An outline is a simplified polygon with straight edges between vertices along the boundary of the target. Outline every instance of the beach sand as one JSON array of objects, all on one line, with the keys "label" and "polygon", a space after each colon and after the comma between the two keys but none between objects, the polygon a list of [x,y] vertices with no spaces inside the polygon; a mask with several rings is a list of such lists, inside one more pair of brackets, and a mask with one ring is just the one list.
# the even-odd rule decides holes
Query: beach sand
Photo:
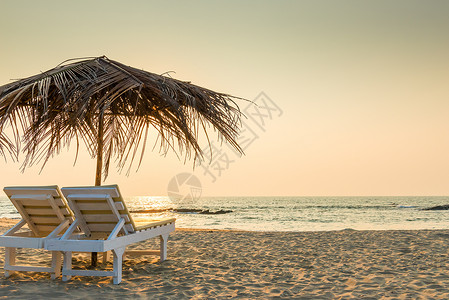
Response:
[{"label": "beach sand", "polygon": [[[62,282],[60,278],[52,281],[46,273],[18,272],[6,279],[0,274],[0,297],[10,299],[62,298],[79,299],[108,299],[128,298],[181,299],[185,298],[200,299],[223,299],[233,297],[258,299],[280,298],[293,299],[449,299],[449,262],[448,251],[449,230],[389,231],[358,231],[352,230],[317,232],[257,232],[178,229],[170,235],[167,260],[161,264],[157,256],[131,257],[125,260],[123,270],[123,282],[114,286],[109,278],[89,277],[74,277],[68,282]],[[42,250],[20,249],[19,256],[29,263],[50,261],[50,256]],[[86,268],[90,263],[87,255],[79,254],[74,256],[73,263],[74,268]],[[158,245],[158,239],[136,244],[137,249],[155,249]],[[0,219],[0,232],[4,232],[18,220]],[[4,248],[0,248],[1,263],[3,267]],[[111,268],[113,264],[109,263],[105,266]]]}]

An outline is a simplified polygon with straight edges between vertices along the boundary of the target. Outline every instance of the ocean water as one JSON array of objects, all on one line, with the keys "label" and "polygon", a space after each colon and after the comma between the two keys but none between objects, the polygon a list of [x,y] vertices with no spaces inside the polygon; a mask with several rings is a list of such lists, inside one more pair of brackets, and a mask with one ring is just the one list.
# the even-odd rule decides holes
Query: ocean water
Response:
[{"label": "ocean water", "polygon": [[[219,229],[234,229],[258,231],[323,231],[349,229],[362,230],[419,229],[449,229],[449,211],[427,211],[421,209],[434,206],[449,204],[449,197],[205,197],[192,201],[181,201],[173,200],[168,197],[133,197],[125,199],[130,211],[143,211],[153,209],[166,209],[171,208],[192,210],[196,209],[213,211],[222,210],[231,210],[232,212],[224,214],[203,214],[191,212],[182,212],[164,211],[156,213],[135,212],[134,216],[140,219],[163,217],[177,217],[177,227],[188,228]],[[20,216],[6,197],[0,197],[0,217],[20,218]]]}]

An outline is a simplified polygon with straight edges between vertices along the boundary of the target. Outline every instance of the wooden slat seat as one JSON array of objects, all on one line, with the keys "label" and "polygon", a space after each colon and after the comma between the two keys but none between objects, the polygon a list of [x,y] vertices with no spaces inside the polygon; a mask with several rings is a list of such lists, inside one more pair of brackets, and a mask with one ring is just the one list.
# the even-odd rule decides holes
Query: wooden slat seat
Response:
[{"label": "wooden slat seat", "polygon": [[[12,271],[24,271],[47,272],[51,273],[52,278],[59,276],[61,267],[61,253],[56,251],[52,251],[52,267],[20,266],[15,264],[16,248],[44,248],[45,241],[52,238],[56,238],[65,231],[74,220],[74,217],[64,197],[58,187],[54,186],[25,186],[5,187],[4,191],[22,217],[22,220],[0,237],[0,246],[5,246],[5,276],[8,277]],[[24,224],[28,226],[29,230],[25,232],[23,228]]]},{"label": "wooden slat seat", "polygon": [[[69,280],[72,275],[81,276],[112,276],[114,284],[120,283],[122,270],[122,260],[127,245],[155,237],[160,237],[160,250],[140,250],[138,255],[159,253],[161,261],[166,260],[168,235],[175,229],[175,219],[152,220],[142,226],[137,226],[128,210],[117,185],[107,185],[109,186],[71,187],[62,188],[62,192],[66,198],[75,216],[76,220],[63,236],[58,240],[51,240],[46,243],[46,249],[51,250],[64,251],[64,263],[62,272],[63,280]],[[72,252],[106,252],[111,250],[114,255],[114,272],[81,270],[72,270],[71,261]],[[84,235],[75,235],[71,232],[79,225]]]},{"label": "wooden slat seat", "polygon": [[166,225],[172,223],[173,223],[177,220],[174,218],[167,218],[169,219],[157,220],[146,220],[146,222],[141,224],[140,223],[136,223],[136,231],[140,231],[151,228]]}]

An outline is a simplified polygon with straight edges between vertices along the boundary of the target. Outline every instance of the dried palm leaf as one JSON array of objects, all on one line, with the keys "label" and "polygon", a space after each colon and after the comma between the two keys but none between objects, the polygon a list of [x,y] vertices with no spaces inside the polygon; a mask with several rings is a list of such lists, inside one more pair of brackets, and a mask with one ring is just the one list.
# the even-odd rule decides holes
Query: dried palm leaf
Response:
[{"label": "dried palm leaf", "polygon": [[[127,163],[131,165],[140,150],[140,162],[144,152],[149,128],[153,127],[159,132],[160,150],[164,152],[172,149],[190,158],[202,157],[202,150],[198,142],[199,135],[210,126],[217,131],[220,138],[226,141],[238,151],[243,152],[236,140],[241,117],[241,113],[235,101],[236,97],[216,92],[185,82],[130,67],[102,56],[83,60],[67,61],[53,69],[0,87],[0,150],[4,156],[5,151],[17,156],[21,150],[26,154],[23,168],[41,162],[43,167],[51,156],[59,153],[62,148],[76,142],[77,155],[81,143],[84,143],[91,156],[97,158],[97,184],[101,183],[101,169],[107,177],[111,160],[115,157],[119,170],[123,169]],[[7,133],[6,126],[12,126],[13,140]]]}]

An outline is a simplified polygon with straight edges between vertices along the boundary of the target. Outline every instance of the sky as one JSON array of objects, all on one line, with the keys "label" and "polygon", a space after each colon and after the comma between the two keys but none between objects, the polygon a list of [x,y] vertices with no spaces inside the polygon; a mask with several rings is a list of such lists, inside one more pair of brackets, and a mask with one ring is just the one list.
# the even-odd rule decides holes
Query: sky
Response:
[{"label": "sky", "polygon": [[[179,174],[186,173],[196,175],[201,185],[202,195],[217,196],[414,196],[449,195],[449,34],[449,1],[386,0],[366,1],[353,0],[265,1],[32,1],[2,0],[0,24],[0,85],[47,70],[70,58],[98,56],[104,55],[128,65],[159,74],[169,71],[172,77],[254,101],[258,104],[258,112],[245,101],[238,102],[248,118],[244,120],[242,136],[246,154],[240,158],[226,146],[214,141],[218,151],[210,165],[196,166],[171,153],[164,157],[158,151],[146,152],[140,169],[132,168],[129,175],[117,172],[111,165],[110,174],[103,184],[118,183],[126,196],[151,195],[168,195],[170,181]],[[72,148],[51,159],[43,170],[36,166],[20,172],[20,162],[0,161],[0,186],[57,184],[61,186],[93,185],[95,176],[95,161],[83,152],[73,166],[75,155]]]}]

